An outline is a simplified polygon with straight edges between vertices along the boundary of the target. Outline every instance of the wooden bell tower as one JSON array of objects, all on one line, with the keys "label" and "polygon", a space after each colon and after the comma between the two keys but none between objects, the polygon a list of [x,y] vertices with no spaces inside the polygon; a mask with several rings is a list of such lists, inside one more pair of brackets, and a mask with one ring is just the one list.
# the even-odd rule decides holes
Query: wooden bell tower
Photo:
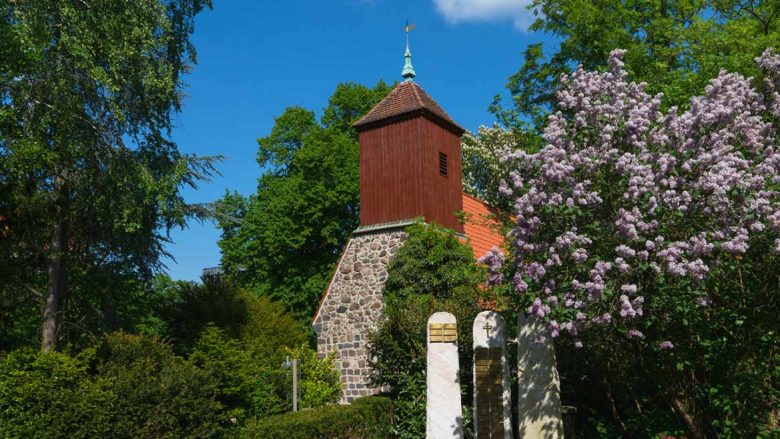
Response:
[{"label": "wooden bell tower", "polygon": [[462,233],[464,228],[455,214],[463,209],[460,138],[465,131],[413,80],[415,75],[407,40],[406,61],[402,74],[405,80],[397,85],[380,103],[354,124],[359,133],[360,175],[360,226],[367,226],[401,221],[422,217],[428,222],[436,223]]}]

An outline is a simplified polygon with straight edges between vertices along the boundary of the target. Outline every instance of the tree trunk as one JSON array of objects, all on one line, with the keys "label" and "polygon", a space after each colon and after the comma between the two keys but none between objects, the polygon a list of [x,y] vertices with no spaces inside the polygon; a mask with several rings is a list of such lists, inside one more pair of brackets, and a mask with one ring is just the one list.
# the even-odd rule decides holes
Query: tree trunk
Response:
[{"label": "tree trunk", "polygon": [[674,396],[670,398],[670,404],[679,417],[681,418],[688,428],[690,433],[694,439],[702,439],[705,437],[694,418],[688,411],[678,397]]},{"label": "tree trunk", "polygon": [[[55,203],[55,214],[51,232],[48,278],[48,285],[42,323],[42,351],[47,352],[55,350],[61,300],[65,293],[65,258],[67,241],[64,217],[64,210],[59,199]],[[54,191],[62,192],[63,181],[62,177],[56,177]]]}]

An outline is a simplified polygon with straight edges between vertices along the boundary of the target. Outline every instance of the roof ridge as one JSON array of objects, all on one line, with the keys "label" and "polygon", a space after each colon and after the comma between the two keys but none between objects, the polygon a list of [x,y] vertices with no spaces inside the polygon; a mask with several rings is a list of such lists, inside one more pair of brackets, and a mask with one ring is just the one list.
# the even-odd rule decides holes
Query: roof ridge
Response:
[{"label": "roof ridge", "polygon": [[413,81],[406,81],[397,84],[385,97],[364,115],[352,124],[360,131],[360,127],[380,123],[384,120],[390,120],[394,118],[424,114],[443,124],[447,128],[459,135],[466,131],[451,118],[447,113],[423,88]]},{"label": "roof ridge", "polygon": [[423,108],[427,108],[420,95],[418,91],[419,87],[415,82],[409,81],[412,86],[412,90],[419,105]]}]

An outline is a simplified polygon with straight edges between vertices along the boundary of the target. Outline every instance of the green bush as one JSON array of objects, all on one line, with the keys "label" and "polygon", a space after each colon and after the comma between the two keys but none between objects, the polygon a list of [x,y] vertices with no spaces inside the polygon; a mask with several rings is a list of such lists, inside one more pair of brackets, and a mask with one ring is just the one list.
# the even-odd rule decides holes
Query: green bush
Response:
[{"label": "green bush", "polygon": [[165,303],[161,304],[158,314],[167,329],[167,334],[172,340],[178,353],[188,353],[197,343],[208,326],[216,326],[230,339],[242,339],[244,344],[251,344],[253,351],[263,353],[262,358],[271,355],[283,357],[286,347],[296,346],[307,341],[307,330],[287,312],[282,305],[265,297],[259,297],[218,278],[206,277],[201,284],[190,282],[177,282],[161,288]]},{"label": "green bush", "polygon": [[82,358],[72,358],[62,353],[42,353],[29,349],[19,349],[0,359],[0,436],[7,438],[79,438],[108,437],[112,431],[112,409],[117,399],[103,380],[92,380],[87,372],[87,362]]},{"label": "green bush", "polygon": [[209,326],[202,334],[190,357],[195,364],[207,371],[217,379],[219,390],[219,399],[227,408],[229,417],[240,421],[248,417],[264,416],[281,413],[293,405],[290,400],[291,383],[287,383],[289,372],[281,368],[282,356],[258,352],[246,346],[241,340],[229,338],[224,331],[214,326]]},{"label": "green bush", "polygon": [[393,406],[391,400],[385,397],[374,396],[357,399],[352,405],[332,405],[310,410],[284,414],[251,421],[239,431],[238,438],[285,439],[303,438],[310,439],[380,439],[393,437]]},{"label": "green bush", "polygon": [[426,326],[429,316],[435,312],[446,311],[456,316],[458,323],[460,374],[465,419],[470,419],[472,371],[472,337],[471,322],[480,310],[476,302],[481,274],[470,248],[459,241],[454,232],[437,226],[418,224],[407,228],[408,236],[404,245],[392,260],[388,269],[388,278],[383,293],[386,305],[384,309],[385,318],[377,331],[370,336],[368,347],[372,373],[372,383],[378,386],[389,386],[397,418],[395,432],[400,439],[425,437],[426,379]]},{"label": "green bush", "polygon": [[305,336],[295,321],[276,304],[265,298],[253,298],[247,302],[252,309],[253,321],[241,328],[241,338],[231,338],[227,332],[213,325],[209,326],[204,330],[191,353],[190,360],[216,378],[219,384],[219,399],[227,409],[230,417],[240,421],[245,418],[271,415],[285,412],[292,407],[292,374],[281,366],[287,356],[301,359],[301,408],[312,408],[335,402],[341,394],[341,385],[339,375],[335,370],[333,357],[319,359],[316,353],[304,343]]},{"label": "green bush", "polygon": [[148,438],[212,437],[219,434],[229,419],[218,401],[218,382],[212,375],[173,353],[170,345],[162,342],[156,337],[115,333],[104,336],[97,349],[94,368],[98,376],[107,383],[109,389],[116,397],[113,409],[114,415],[111,437]]},{"label": "green bush", "polygon": [[342,384],[340,380],[340,375],[335,366],[335,353],[332,352],[323,358],[319,358],[318,353],[304,344],[288,350],[290,357],[299,359],[301,363],[300,381],[301,391],[301,400],[300,405],[303,409],[319,407],[337,402],[342,394]]}]

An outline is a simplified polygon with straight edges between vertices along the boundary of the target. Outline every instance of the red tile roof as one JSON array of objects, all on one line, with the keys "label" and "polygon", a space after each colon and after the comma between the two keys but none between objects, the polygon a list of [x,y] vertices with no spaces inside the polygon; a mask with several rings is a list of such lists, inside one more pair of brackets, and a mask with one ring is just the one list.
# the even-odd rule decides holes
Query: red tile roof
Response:
[{"label": "red tile roof", "polygon": [[465,131],[418,85],[412,81],[405,81],[400,83],[381,101],[365,115],[352,125],[358,129],[388,119],[397,117],[410,116],[414,114],[428,114],[450,126],[461,134]]},{"label": "red tile roof", "polygon": [[480,258],[495,246],[501,248],[505,238],[500,231],[500,223],[497,218],[499,212],[482,201],[463,193],[463,208],[466,218],[464,225],[464,233],[469,238],[469,242],[476,258]]}]

